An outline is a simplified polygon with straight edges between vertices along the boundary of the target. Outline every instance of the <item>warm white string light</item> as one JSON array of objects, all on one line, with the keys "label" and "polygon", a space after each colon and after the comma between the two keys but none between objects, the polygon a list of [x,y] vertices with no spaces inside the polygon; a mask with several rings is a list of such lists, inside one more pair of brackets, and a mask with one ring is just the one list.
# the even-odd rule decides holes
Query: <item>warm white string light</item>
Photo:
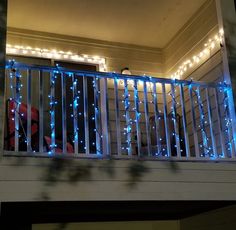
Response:
[{"label": "warm white string light", "polygon": [[199,65],[199,63],[202,63],[207,57],[209,58],[210,53],[211,55],[211,51],[215,50],[217,46],[220,50],[220,46],[222,43],[224,31],[223,33],[223,29],[220,29],[218,34],[211,38],[204,44],[204,48],[197,54],[193,56],[187,60],[183,62],[183,64],[179,66],[176,72],[171,75],[171,78],[174,79],[181,79],[181,78],[187,70],[188,70],[195,67],[193,66]]},{"label": "warm white string light", "polygon": [[[16,55],[29,56],[45,58],[51,58],[59,60],[71,60],[77,62],[81,62],[86,63],[95,64],[99,65],[99,71],[107,71],[106,63],[105,58],[99,57],[100,56],[80,55],[76,54],[69,51],[65,52],[66,51],[58,51],[54,49],[52,50],[40,48],[33,48],[29,46],[25,46],[6,44],[6,53],[9,54]],[[223,35],[224,33],[223,29],[220,29],[218,34],[211,38],[204,44],[204,48],[197,54],[193,56],[178,67],[177,71],[171,75],[171,79],[180,79],[184,74],[188,70],[199,64],[211,54],[211,51],[218,47],[220,48],[219,44],[222,44]]]},{"label": "warm white string light", "polygon": [[33,48],[29,46],[23,46],[7,44],[6,47],[6,53],[9,54],[13,55],[30,56],[37,57],[54,59],[59,60],[68,60],[78,62],[86,63],[95,64],[99,66],[99,71],[103,71],[103,72],[107,71],[106,63],[105,58],[100,57],[98,56],[84,55],[80,55],[73,53],[69,51],[68,52],[62,51],[58,51],[54,49],[52,50],[40,48]]}]

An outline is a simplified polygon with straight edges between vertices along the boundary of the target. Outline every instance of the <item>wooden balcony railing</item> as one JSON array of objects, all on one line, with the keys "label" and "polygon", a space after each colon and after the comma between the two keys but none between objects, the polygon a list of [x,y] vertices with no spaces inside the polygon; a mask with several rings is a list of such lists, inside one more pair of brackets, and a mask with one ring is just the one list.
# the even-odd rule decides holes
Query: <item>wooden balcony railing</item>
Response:
[{"label": "wooden balcony railing", "polygon": [[232,103],[232,88],[224,83],[210,83],[160,78],[154,78],[147,76],[128,76],[115,73],[75,71],[58,67],[50,67],[27,65],[11,62],[6,67],[6,88],[5,92],[6,108],[5,136],[4,151],[6,155],[41,156],[60,156],[104,158],[108,157],[127,158],[168,159],[187,160],[232,160],[236,157],[234,105]]}]

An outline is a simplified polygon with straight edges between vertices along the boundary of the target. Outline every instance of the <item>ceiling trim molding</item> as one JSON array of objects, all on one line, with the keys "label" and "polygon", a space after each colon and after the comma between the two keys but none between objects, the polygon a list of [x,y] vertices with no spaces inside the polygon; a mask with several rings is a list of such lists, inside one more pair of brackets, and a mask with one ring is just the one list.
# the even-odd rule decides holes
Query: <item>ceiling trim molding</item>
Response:
[{"label": "ceiling trim molding", "polygon": [[166,45],[163,49],[162,49],[165,54],[165,50],[166,50],[177,40],[185,33],[187,29],[193,25],[198,19],[210,6],[213,2],[215,0],[207,0],[197,11],[182,27],[173,37]]},{"label": "ceiling trim molding", "polygon": [[76,45],[87,45],[97,47],[116,48],[121,49],[141,51],[153,53],[157,54],[161,54],[163,49],[152,47],[141,46],[135,45],[122,43],[112,42],[87,38],[71,36],[58,34],[44,32],[29,30],[17,28],[9,27],[7,29],[7,35],[10,36],[17,36],[32,39],[37,39],[56,42],[61,42],[68,43]]},{"label": "ceiling trim molding", "polygon": [[178,61],[173,65],[172,65],[169,67],[165,66],[167,65],[169,60],[167,60],[171,58],[172,57],[168,57],[165,60],[164,72],[169,76],[180,64],[181,63],[185,60],[189,58],[194,52],[196,50],[203,45],[204,41],[205,41],[218,31],[218,25],[215,25],[210,31],[201,38],[198,42],[193,45],[191,49],[190,49],[182,55],[180,59],[178,57],[177,59]]}]

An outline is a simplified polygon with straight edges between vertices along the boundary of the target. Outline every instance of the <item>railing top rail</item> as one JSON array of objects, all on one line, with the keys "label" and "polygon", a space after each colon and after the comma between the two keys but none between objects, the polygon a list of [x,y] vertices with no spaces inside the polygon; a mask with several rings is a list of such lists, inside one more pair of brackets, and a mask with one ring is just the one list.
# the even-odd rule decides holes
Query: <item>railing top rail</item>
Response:
[{"label": "railing top rail", "polygon": [[226,88],[231,87],[231,86],[225,83],[206,82],[189,80],[184,80],[165,78],[156,77],[145,75],[142,76],[138,75],[126,75],[113,72],[106,72],[90,71],[86,71],[76,70],[64,68],[58,66],[54,67],[50,66],[45,66],[29,64],[25,64],[16,62],[10,62],[6,64],[5,68],[8,69],[14,68],[24,70],[30,69],[33,70],[41,70],[46,72],[50,72],[54,71],[60,73],[75,74],[84,76],[89,77],[93,77],[104,78],[113,79],[118,78],[116,79],[122,80],[126,79],[129,80],[133,80],[145,82],[159,83],[172,84],[189,85],[199,87],[197,86],[205,87],[222,88]]}]

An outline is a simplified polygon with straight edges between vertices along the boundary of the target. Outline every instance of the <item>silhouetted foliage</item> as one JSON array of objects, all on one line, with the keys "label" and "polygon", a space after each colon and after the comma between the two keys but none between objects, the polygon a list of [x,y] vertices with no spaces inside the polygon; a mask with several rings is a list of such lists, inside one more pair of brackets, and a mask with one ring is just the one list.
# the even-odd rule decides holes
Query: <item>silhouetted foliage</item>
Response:
[{"label": "silhouetted foliage", "polygon": [[90,178],[91,174],[92,164],[87,162],[85,163],[78,160],[69,159],[61,157],[56,157],[52,159],[51,160],[51,161],[45,172],[42,179],[46,182],[48,186],[51,186],[55,184],[60,181],[67,181],[73,184],[81,180],[86,180]]},{"label": "silhouetted foliage", "polygon": [[133,161],[135,162],[131,162],[127,170],[128,175],[129,177],[128,181],[128,185],[129,187],[133,187],[140,181],[144,174],[150,171],[149,168],[147,168],[144,161]]},{"label": "silhouetted foliage", "polygon": [[82,180],[88,180],[91,176],[91,170],[93,166],[91,166],[93,165],[88,163],[84,165],[80,164],[73,167],[68,170],[67,171],[67,177],[70,183],[74,183],[79,181]]},{"label": "silhouetted foliage", "polygon": [[57,225],[55,229],[56,230],[62,230],[66,229],[66,228],[68,225],[68,223],[61,223]]},{"label": "silhouetted foliage", "polygon": [[108,175],[109,177],[114,178],[115,174],[115,160],[111,158],[110,159],[104,160],[102,165],[100,167],[99,165],[99,170],[104,173]]}]

